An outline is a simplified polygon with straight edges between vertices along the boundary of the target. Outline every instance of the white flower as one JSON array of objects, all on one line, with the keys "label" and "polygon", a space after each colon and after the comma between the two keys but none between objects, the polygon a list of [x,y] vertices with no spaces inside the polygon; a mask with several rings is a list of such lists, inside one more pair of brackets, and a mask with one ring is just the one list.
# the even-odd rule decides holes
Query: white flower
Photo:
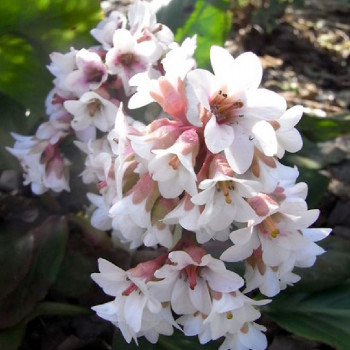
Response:
[{"label": "white flower", "polygon": [[[223,151],[230,165],[235,172],[240,174],[245,172],[251,165],[254,153],[254,147],[258,147],[266,156],[274,156],[277,152],[277,140],[275,132],[272,126],[267,120],[279,118],[286,109],[286,102],[281,96],[265,89],[257,89],[261,81],[262,69],[258,57],[251,53],[244,53],[234,60],[230,54],[222,48],[213,46],[210,52],[211,62],[215,76],[206,70],[197,69],[188,73],[187,78],[193,91],[188,97],[196,96],[197,101],[205,109],[199,114],[198,109],[188,108],[188,119],[194,126],[202,122],[205,128],[204,133],[206,145],[211,152],[216,153]],[[196,100],[190,100],[189,104],[196,103]]]},{"label": "white flower", "polygon": [[148,268],[153,266],[146,262],[147,268],[140,265],[128,271],[124,271],[111,263],[103,259],[98,259],[100,273],[95,273],[91,275],[92,279],[103,289],[105,293],[114,297],[114,300],[105,304],[96,306],[92,308],[101,317],[110,321],[119,328],[128,343],[133,339],[137,342],[137,337],[144,336],[153,343],[157,341],[159,334],[171,335],[173,332],[173,326],[178,327],[171,314],[169,307],[163,307],[159,301],[151,294],[147,285],[148,279],[153,275],[153,271]]},{"label": "white flower", "polygon": [[228,228],[234,220],[240,222],[246,222],[254,219],[255,214],[251,207],[244,198],[252,196],[253,192],[253,187],[260,188],[257,182],[235,178],[232,170],[227,163],[223,156],[216,155],[210,164],[210,178],[204,180],[200,182],[199,187],[202,191],[195,195],[191,199],[194,204],[204,206],[204,208],[201,212],[198,222],[198,227],[206,227],[214,231],[220,231]]},{"label": "white flower", "polygon": [[18,134],[12,133],[12,135],[16,141],[13,148],[5,148],[19,160],[24,172],[24,184],[26,185],[30,184],[32,191],[36,194],[41,194],[50,189],[56,192],[60,192],[64,190],[69,191],[69,176],[68,167],[71,163],[67,159],[60,154],[58,144],[52,144],[46,139],[41,140],[34,136],[23,136]]},{"label": "white flower", "polygon": [[[260,317],[260,312],[256,310],[255,305],[261,305],[266,304],[269,300],[264,300],[257,302],[245,296],[238,291],[233,293],[214,294],[212,309],[208,316],[202,314],[198,312],[192,315],[184,315],[177,319],[177,323],[184,325],[184,333],[189,336],[198,335],[201,344],[204,344],[211,340],[215,340],[224,337],[238,336],[242,330],[247,329],[248,325]],[[264,338],[262,334],[260,338]],[[266,343],[266,340],[262,343]]]},{"label": "white flower", "polygon": [[135,38],[139,41],[145,41],[150,40],[156,43],[160,50],[162,51],[167,48],[169,44],[173,42],[174,38],[174,35],[170,29],[166,25],[158,23],[157,22],[155,13],[147,2],[136,0],[135,3],[130,6],[128,12],[128,18],[130,27],[130,31]]},{"label": "white flower", "polygon": [[281,159],[286,151],[294,153],[298,151],[302,148],[303,142],[300,134],[294,126],[298,123],[302,116],[303,112],[303,106],[298,105],[289,109],[282,115],[280,119],[270,122],[275,129],[278,142],[278,147],[277,156]]},{"label": "white flower", "polygon": [[84,130],[90,126],[93,126],[102,131],[108,131],[114,124],[118,108],[115,104],[105,99],[95,92],[90,91],[83,94],[79,100],[73,100],[64,102],[64,106],[74,117],[71,123],[72,128],[78,131]]},{"label": "white flower", "polygon": [[59,52],[54,52],[50,54],[51,63],[47,67],[49,70],[56,78],[54,82],[57,87],[63,91],[65,91],[65,86],[64,82],[67,75],[73,71],[76,67],[76,55],[78,51],[72,48],[71,47],[70,52],[65,54],[57,53]]},{"label": "white flower", "polygon": [[267,296],[272,296],[276,294],[288,284],[292,284],[297,280],[291,272],[294,266],[301,267],[309,267],[313,265],[317,256],[323,253],[323,249],[313,242],[327,237],[331,230],[329,229],[305,229],[309,226],[317,219],[318,214],[318,210],[307,210],[305,202],[299,198],[292,198],[283,201],[278,209],[275,213],[267,217],[259,224],[234,231],[230,234],[230,238],[234,244],[223,253],[220,258],[226,261],[240,261],[249,257],[247,261],[253,268],[248,270],[246,277],[250,280],[247,291],[259,286],[261,292],[265,292]]},{"label": "white flower", "polygon": [[197,133],[191,129],[182,133],[175,143],[170,148],[152,151],[156,156],[149,162],[148,169],[153,179],[158,182],[159,190],[163,197],[168,198],[174,198],[179,196],[184,190],[191,195],[197,194],[196,181],[196,176],[194,169],[195,159],[198,153],[199,143],[199,139]]},{"label": "white flower", "polygon": [[253,322],[252,323],[248,323],[243,327],[241,331],[235,334],[230,334],[226,336],[224,342],[219,348],[219,350],[263,350],[267,348],[267,341],[266,337],[262,332],[265,328]]},{"label": "white flower", "polygon": [[161,76],[151,79],[148,74],[142,73],[137,74],[130,79],[130,85],[137,86],[137,91],[130,99],[128,104],[129,108],[138,108],[154,101],[156,101],[162,106],[164,111],[173,116],[183,116],[185,121],[185,116],[188,108],[183,81],[186,75],[195,65],[195,61],[193,57],[194,51],[196,47],[196,37],[185,39],[181,46],[178,46],[169,51],[161,62],[165,74]]},{"label": "white flower", "polygon": [[144,41],[139,44],[127,29],[119,29],[115,31],[113,38],[113,47],[106,53],[106,63],[109,73],[118,75],[122,79],[124,90],[128,96],[133,92],[129,85],[129,80],[134,74],[145,71],[160,57],[160,53],[158,52],[154,42],[152,41]]},{"label": "white flower", "polygon": [[224,263],[217,259],[212,258],[209,254],[205,254],[200,248],[195,247],[186,251],[190,252],[180,251],[174,251],[169,254],[170,264],[165,265],[155,272],[155,277],[162,281],[150,282],[150,287],[155,296],[162,302],[171,301],[172,309],[178,314],[192,314],[198,311],[206,315],[210,313],[212,306],[211,295],[211,291],[226,293],[235,291],[243,285],[243,279],[233,272],[226,270]]},{"label": "white flower", "polygon": [[69,73],[66,77],[64,83],[67,90],[71,91],[80,96],[85,92],[98,89],[107,79],[107,73],[106,68],[100,57],[97,53],[83,49],[78,51],[76,55],[76,65],[77,69]]},{"label": "white flower", "polygon": [[98,23],[97,27],[90,31],[91,34],[96,40],[100,42],[105,50],[109,50],[113,45],[113,37],[115,30],[127,27],[126,26],[127,21],[125,15],[118,11],[112,11],[107,18]]}]

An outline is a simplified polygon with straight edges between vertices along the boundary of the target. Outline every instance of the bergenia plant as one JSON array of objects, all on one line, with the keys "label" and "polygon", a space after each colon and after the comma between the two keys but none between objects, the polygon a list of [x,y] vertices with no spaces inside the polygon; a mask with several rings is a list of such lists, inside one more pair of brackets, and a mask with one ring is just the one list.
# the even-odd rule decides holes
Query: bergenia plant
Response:
[{"label": "bergenia plant", "polygon": [[[96,193],[86,193],[92,205],[91,224],[101,230],[108,231],[115,243],[121,242],[133,249],[143,246],[152,247],[157,254],[156,258],[142,262],[126,271],[103,259],[98,260],[99,271],[91,277],[111,298],[110,302],[91,308],[101,317],[117,326],[128,343],[143,336],[155,344],[161,334],[171,336],[176,328],[188,336],[197,336],[201,344],[222,338],[220,349],[245,349],[262,350],[267,347],[265,328],[257,323],[260,316],[259,307],[266,304],[282,290],[298,281],[300,277],[293,272],[295,267],[309,268],[324,250],[315,243],[329,235],[330,229],[310,228],[319,215],[319,210],[309,210],[306,203],[307,187],[306,183],[296,183],[299,171],[280,162],[285,152],[296,152],[302,148],[302,139],[295,126],[302,116],[303,109],[300,105],[287,109],[285,98],[261,87],[262,67],[258,57],[250,51],[234,58],[223,47],[211,46],[210,53],[212,72],[198,67],[193,56],[196,48],[196,37],[187,38],[181,44],[175,43],[172,30],[158,22],[148,3],[137,1],[130,7],[127,18],[122,13],[113,12],[90,32],[99,45],[65,53],[52,53],[48,68],[54,76],[54,86],[46,101],[48,120],[41,124],[33,136],[13,135],[16,142],[9,150],[20,162],[24,171],[24,181],[37,196],[47,191],[69,191],[69,161],[61,145],[71,139],[86,154],[85,165],[81,178],[85,184],[95,184]],[[245,272],[243,277],[227,268],[226,262],[244,262]],[[146,108],[143,121],[132,119],[133,110],[153,103],[159,108]],[[226,242],[220,254],[212,255],[210,241]],[[254,300],[257,290],[265,296]]]}]

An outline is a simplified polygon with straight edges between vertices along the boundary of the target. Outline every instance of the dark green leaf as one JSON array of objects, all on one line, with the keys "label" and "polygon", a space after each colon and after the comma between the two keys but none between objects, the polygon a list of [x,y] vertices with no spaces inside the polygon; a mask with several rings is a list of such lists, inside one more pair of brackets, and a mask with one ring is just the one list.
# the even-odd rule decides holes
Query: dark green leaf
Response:
[{"label": "dark green leaf", "polygon": [[34,242],[34,238],[32,234],[3,233],[5,234],[0,234],[0,266],[5,267],[0,269],[0,300],[16,288],[17,285],[23,280],[29,269],[31,261]]},{"label": "dark green leaf", "polygon": [[89,314],[91,312],[90,310],[80,306],[62,303],[48,302],[44,302],[38,304],[30,314],[21,322],[17,325],[8,329],[0,331],[0,349],[13,350],[17,350],[21,344],[23,338],[25,334],[26,327],[29,321],[39,316],[53,315],[58,316],[58,315],[65,316],[76,316]]},{"label": "dark green leaf", "polygon": [[21,344],[22,342],[23,336],[24,338],[26,328],[26,324],[22,323],[18,324],[18,325],[5,330],[0,330],[0,349],[13,350],[17,350]]},{"label": "dark green leaf", "polygon": [[92,261],[82,254],[78,252],[71,251],[67,252],[62,264],[54,286],[55,291],[67,297],[74,297],[76,298],[86,293],[92,289],[93,283],[90,274],[96,271],[96,261]]},{"label": "dark green leaf", "polygon": [[332,139],[344,134],[350,133],[350,113],[345,113],[331,116],[326,118],[323,118],[305,115],[301,120],[298,125],[298,129],[306,136],[313,141],[324,141]]},{"label": "dark green leaf", "polygon": [[320,142],[313,142],[309,140],[304,136],[303,139],[303,147],[300,151],[295,154],[286,154],[286,161],[292,164],[306,168],[313,169],[323,169],[331,164],[336,164],[340,162],[346,158],[346,153],[336,147],[334,141]]},{"label": "dark green leaf", "polygon": [[225,0],[213,0],[207,1],[201,0],[197,0],[194,11],[190,16],[183,27],[178,29],[175,36],[177,41],[181,42],[187,37],[191,37],[197,33],[197,49],[195,55],[199,67],[204,68],[211,66],[209,56],[211,45],[223,45],[231,28],[232,19],[232,15],[228,10],[230,2]]},{"label": "dark green leaf", "polygon": [[303,138],[304,144],[302,150],[295,154],[289,154],[288,152],[282,162],[291,166],[297,165],[299,170],[300,175],[297,182],[304,182],[308,184],[308,193],[307,202],[310,208],[316,207],[319,203],[323,195],[326,191],[329,183],[329,178],[320,173],[320,170],[332,163],[340,161],[344,157],[344,153],[334,147],[334,143],[328,145],[323,143],[317,144],[310,141],[305,137]]},{"label": "dark green leaf", "polygon": [[13,326],[23,319],[33,308],[39,300],[43,299],[47,293],[48,289],[55,279],[64,255],[66,241],[67,239],[67,225],[64,218],[51,217],[47,220],[39,227],[30,232],[34,238],[34,250],[30,268],[24,279],[11,293],[1,300],[0,319],[0,328],[4,328]]},{"label": "dark green leaf", "polygon": [[184,25],[185,22],[189,16],[193,11],[195,7],[196,0],[183,0],[180,2],[177,0],[172,0],[168,5],[160,8],[157,13],[157,21],[166,25],[174,32],[180,27]]},{"label": "dark green leaf", "polygon": [[329,179],[318,171],[301,167],[298,167],[300,175],[297,182],[306,182],[308,185],[308,192],[307,201],[309,208],[316,208],[319,203],[323,195],[326,191],[328,187]]},{"label": "dark green leaf", "polygon": [[24,7],[22,0],[2,0],[0,4],[0,89],[35,113],[43,114],[45,97],[52,87],[51,81],[53,77],[48,73],[46,66],[49,62],[48,54],[52,51],[67,51],[72,46],[81,47],[93,44],[93,40],[88,31],[94,26],[101,17],[99,2],[95,0],[27,0]]},{"label": "dark green leaf", "polygon": [[273,302],[266,309],[267,314],[282,327],[293,333],[310,339],[324,342],[335,347],[339,350],[348,350],[350,347],[350,297],[350,281],[340,286],[317,293],[310,294],[300,292],[298,293],[286,292],[275,298]]}]

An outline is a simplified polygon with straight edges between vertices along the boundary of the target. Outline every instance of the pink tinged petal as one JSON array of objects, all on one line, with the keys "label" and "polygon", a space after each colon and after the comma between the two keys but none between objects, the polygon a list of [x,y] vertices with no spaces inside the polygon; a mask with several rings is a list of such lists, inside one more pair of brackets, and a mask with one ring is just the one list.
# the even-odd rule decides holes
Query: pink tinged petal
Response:
[{"label": "pink tinged petal", "polygon": [[331,233],[332,229],[328,228],[311,228],[309,229],[303,229],[302,232],[304,237],[313,242],[316,242],[321,240],[325,238]]},{"label": "pink tinged petal", "polygon": [[282,114],[286,111],[287,106],[286,101],[282,96],[272,91],[266,89],[248,90],[246,97],[247,99],[245,109],[245,113],[258,119],[264,119],[268,120],[280,118]]},{"label": "pink tinged petal", "polygon": [[232,143],[228,148],[224,150],[227,160],[233,171],[239,174],[242,174],[247,171],[251,164],[253,159],[254,151],[254,145],[253,141],[249,139],[249,135],[243,132],[241,128],[240,129],[236,128],[234,138]]},{"label": "pink tinged petal", "polygon": [[[231,91],[238,90],[236,89],[242,90],[257,89],[261,82],[262,76],[262,66],[259,58],[253,52],[247,52],[240,55],[235,59],[234,64],[234,74],[228,82],[229,88]],[[228,76],[229,72],[226,72],[226,81],[228,80]],[[224,70],[222,74],[225,74]]]},{"label": "pink tinged petal", "polygon": [[260,122],[255,123],[253,127],[252,126],[252,131],[256,139],[258,140],[263,152],[267,156],[272,156],[276,154],[277,152],[277,143],[276,134],[274,128],[268,122],[264,121],[258,121]]},{"label": "pink tinged petal", "polygon": [[221,124],[217,124],[215,115],[212,116],[208,123],[206,124],[204,132],[205,140],[206,145],[212,153],[218,153],[222,151],[231,145],[234,139],[234,130],[231,125]]},{"label": "pink tinged petal", "polygon": [[[196,281],[196,285],[194,289],[189,289],[189,296],[192,303],[196,309],[202,313],[207,315],[210,313],[211,307],[211,298],[209,292],[208,287],[205,280],[197,277]],[[190,312],[186,312],[187,314]]]},{"label": "pink tinged petal", "polygon": [[185,87],[183,82],[179,77],[178,79],[176,87],[169,81],[164,77],[160,77],[158,81],[159,83],[159,88],[160,92],[150,91],[150,95],[154,98],[154,100],[160,104],[165,112],[183,121],[187,112],[188,102],[185,93]]},{"label": "pink tinged petal", "polygon": [[240,276],[233,272],[228,270],[217,270],[205,269],[202,274],[202,277],[207,280],[210,287],[213,290],[224,293],[228,293],[236,291],[244,285],[244,280]]}]

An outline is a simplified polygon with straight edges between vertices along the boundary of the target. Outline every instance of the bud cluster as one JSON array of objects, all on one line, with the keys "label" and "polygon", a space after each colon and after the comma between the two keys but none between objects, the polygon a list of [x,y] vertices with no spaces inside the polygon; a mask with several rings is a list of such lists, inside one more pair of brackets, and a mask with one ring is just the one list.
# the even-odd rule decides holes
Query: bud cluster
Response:
[{"label": "bud cluster", "polygon": [[[252,53],[244,53],[235,59],[223,48],[212,46],[210,56],[213,73],[196,67],[195,59],[196,37],[188,38],[180,45],[174,42],[173,32],[164,25],[157,23],[155,15],[147,3],[137,1],[129,8],[128,17],[114,11],[91,32],[100,45],[88,49],[72,50],[65,54],[53,53],[48,68],[55,77],[54,86],[45,103],[49,120],[40,125],[35,135],[28,137],[14,134],[17,143],[9,151],[19,159],[25,172],[25,183],[30,184],[34,193],[41,194],[48,190],[56,191],[69,190],[69,161],[60,148],[62,141],[74,135],[76,145],[86,154],[82,182],[96,184],[97,193],[87,193],[94,208],[90,221],[95,228],[111,232],[113,240],[129,244],[132,249],[142,245],[160,249],[159,257],[125,271],[102,259],[98,260],[100,272],[91,277],[114,300],[92,308],[102,317],[118,326],[127,342],[144,335],[151,343],[157,342],[159,335],[171,335],[175,327],[190,336],[197,335],[201,344],[224,337],[221,349],[265,349],[267,345],[264,328],[254,322],[261,316],[258,307],[269,301],[256,301],[243,294],[257,289],[270,298],[300,279],[293,271],[294,267],[310,267],[324,250],[314,243],[328,236],[330,229],[307,228],[318,218],[318,210],[308,210],[306,202],[307,184],[296,182],[299,170],[279,163],[285,152],[297,152],[302,146],[302,139],[295,127],[302,115],[303,109],[300,105],[288,109],[284,98],[269,90],[261,88],[262,68],[258,57]],[[218,259],[211,256],[204,244],[212,240],[227,241],[232,243]],[[226,268],[224,262],[245,262],[244,278]],[[150,123],[145,124],[130,117],[132,110],[149,104],[144,120]]]}]

